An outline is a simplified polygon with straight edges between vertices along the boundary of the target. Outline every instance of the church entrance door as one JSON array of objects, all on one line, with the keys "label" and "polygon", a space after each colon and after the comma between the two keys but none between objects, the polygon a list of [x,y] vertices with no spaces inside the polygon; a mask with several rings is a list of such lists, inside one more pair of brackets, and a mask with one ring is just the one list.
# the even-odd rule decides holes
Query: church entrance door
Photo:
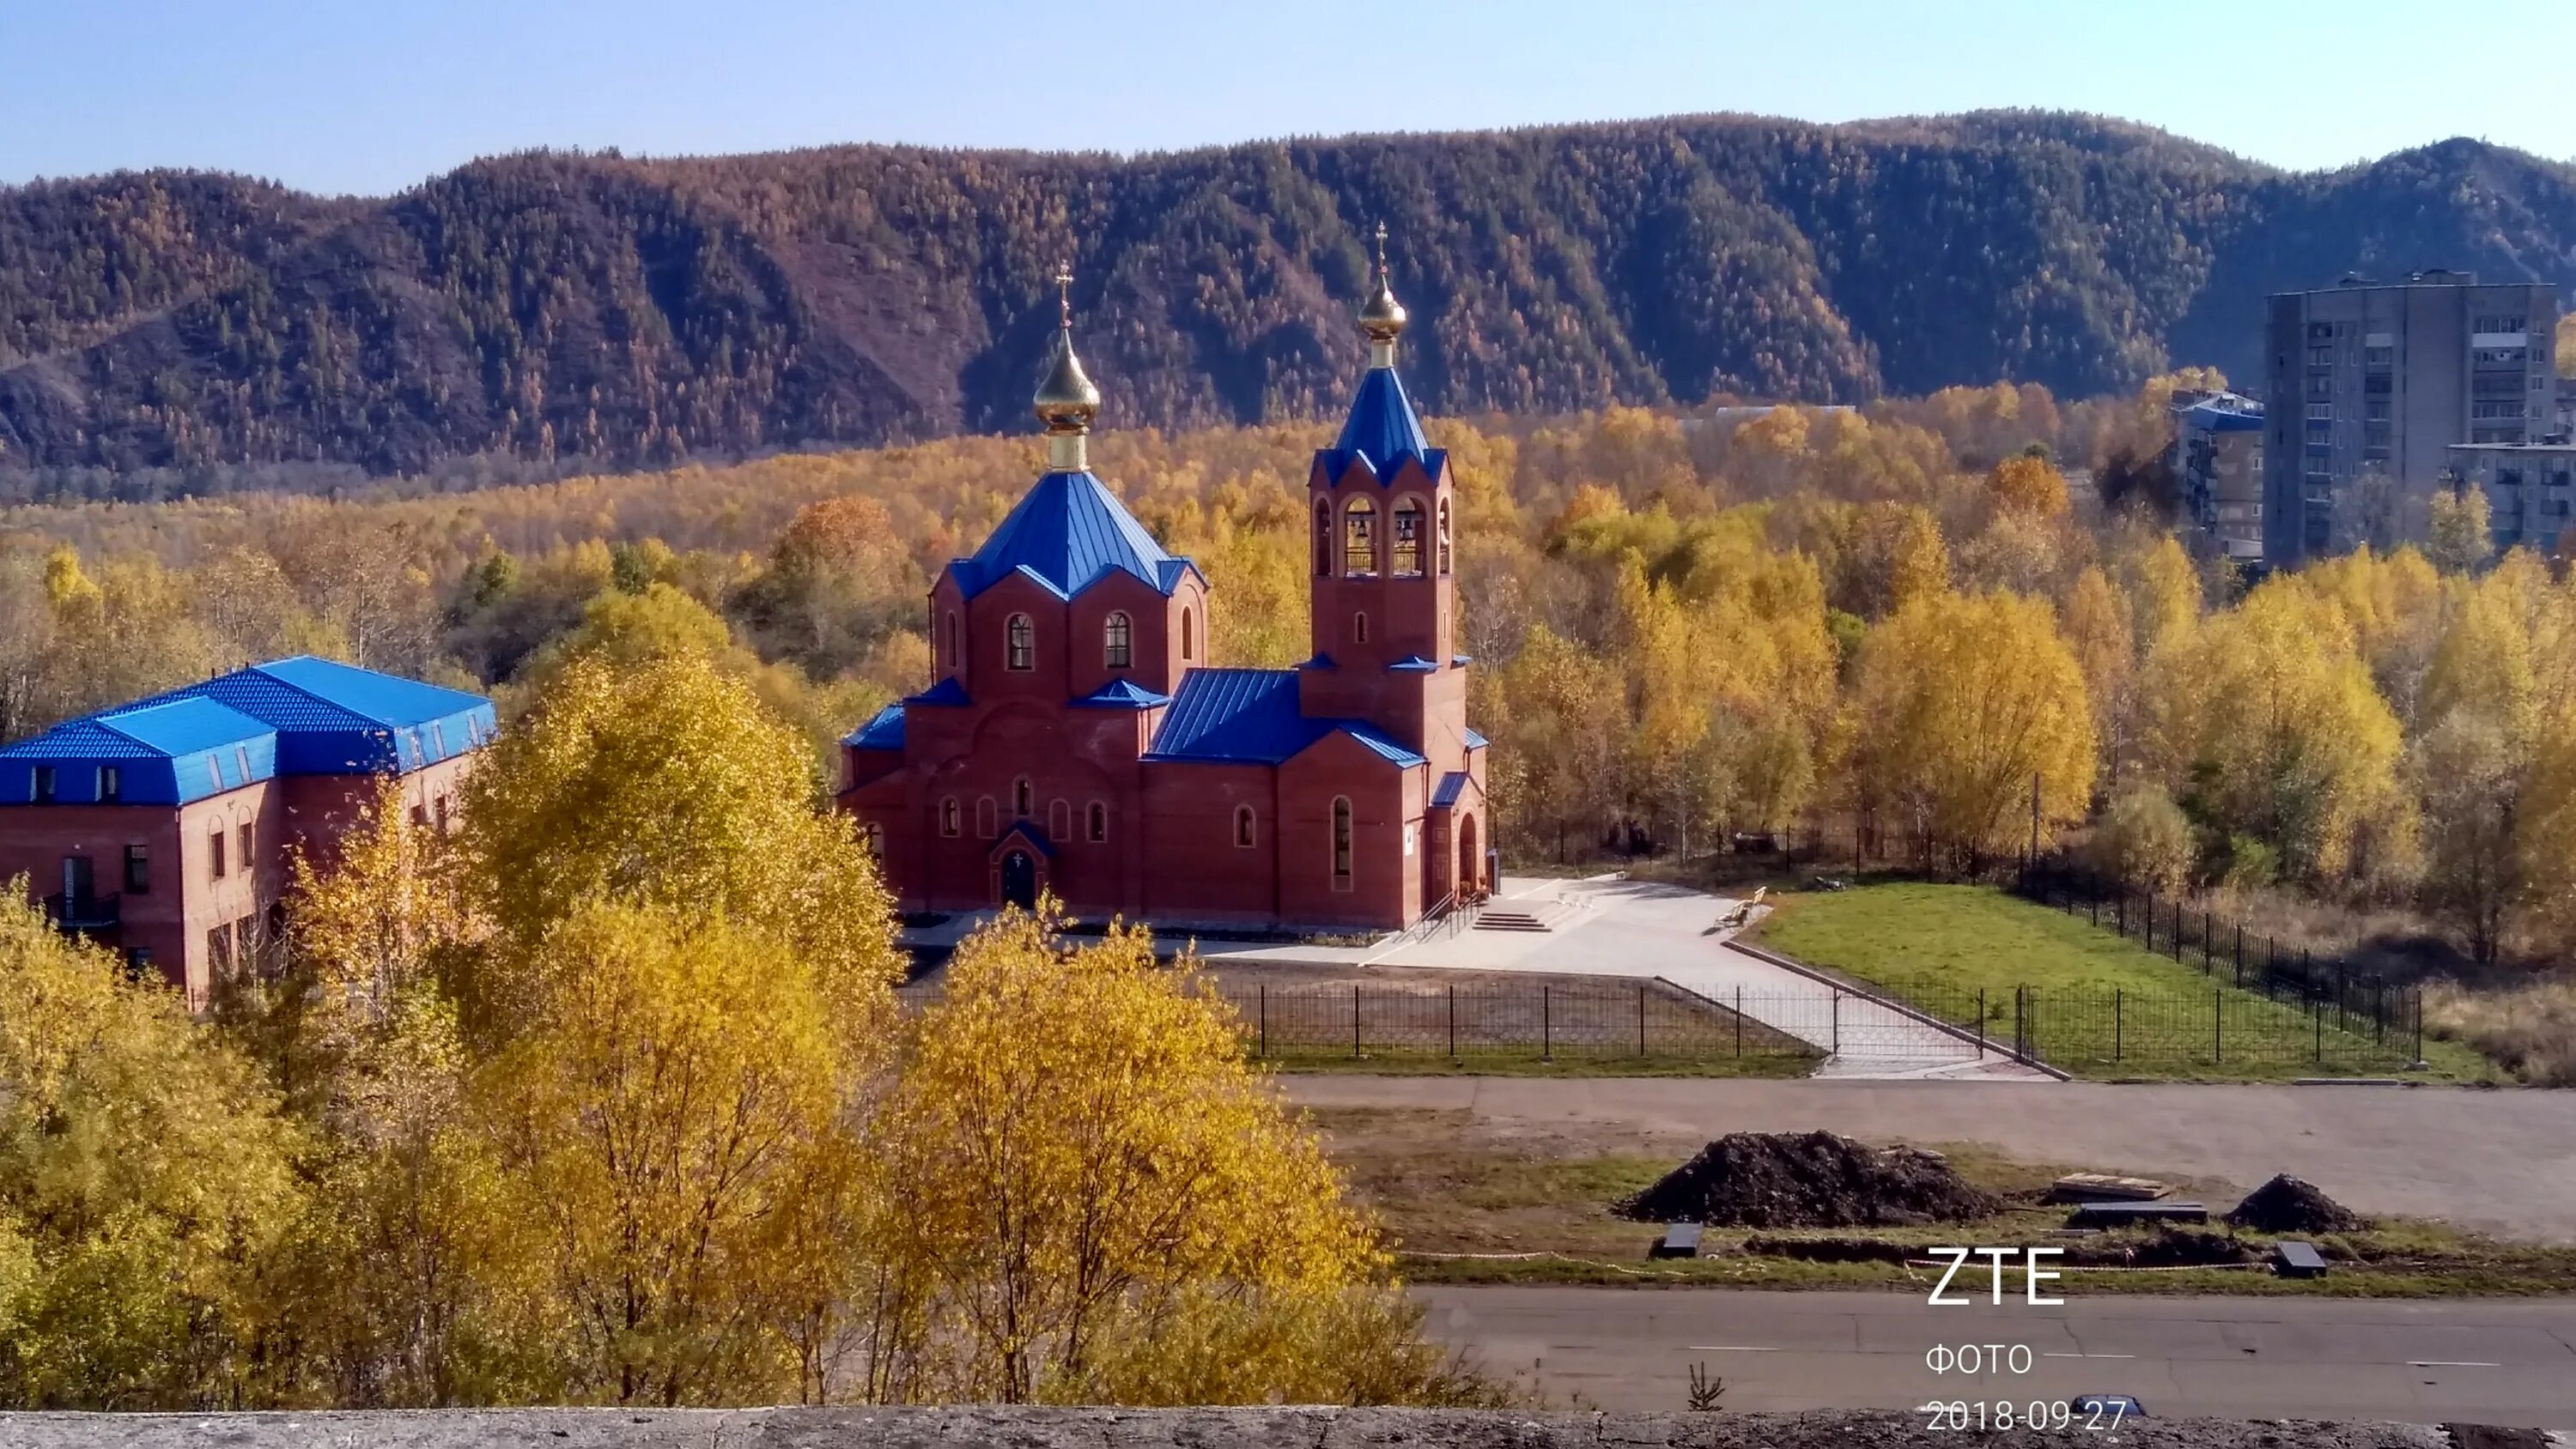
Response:
[{"label": "church entrance door", "polygon": [[1001,868],[1002,899],[1005,905],[1034,910],[1037,891],[1035,861],[1025,850],[1012,850],[1004,858]]},{"label": "church entrance door", "polygon": [[1483,893],[1490,886],[1480,880],[1481,859],[1478,853],[1478,835],[1475,817],[1463,813],[1459,816],[1458,833],[1457,889],[1462,903]]}]

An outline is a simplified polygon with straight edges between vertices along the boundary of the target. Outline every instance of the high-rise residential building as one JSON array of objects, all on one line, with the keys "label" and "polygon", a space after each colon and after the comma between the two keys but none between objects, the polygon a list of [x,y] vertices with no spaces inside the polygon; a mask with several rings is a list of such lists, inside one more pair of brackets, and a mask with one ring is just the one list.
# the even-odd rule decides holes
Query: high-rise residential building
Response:
[{"label": "high-rise residential building", "polygon": [[2172,466],[2181,487],[2185,511],[2222,556],[2239,565],[2256,566],[2263,561],[2264,469],[2264,404],[2231,391],[2178,390],[2170,405],[2175,425]]},{"label": "high-rise residential building", "polygon": [[2406,533],[2452,462],[2448,449],[2459,443],[2516,444],[2537,441],[2554,428],[2553,338],[2560,307],[2556,288],[2538,283],[2481,284],[2473,273],[2427,270],[2390,285],[2352,277],[2332,289],[2271,295],[2266,326],[2267,477],[2264,539],[2267,562],[2285,567],[2394,530]]}]

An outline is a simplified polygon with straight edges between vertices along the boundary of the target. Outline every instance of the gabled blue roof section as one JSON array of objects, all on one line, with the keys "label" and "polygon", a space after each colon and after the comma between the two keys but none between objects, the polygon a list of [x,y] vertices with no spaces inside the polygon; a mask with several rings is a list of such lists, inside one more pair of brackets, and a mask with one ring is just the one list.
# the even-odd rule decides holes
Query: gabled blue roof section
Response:
[{"label": "gabled blue roof section", "polygon": [[1469,780],[1468,773],[1461,771],[1452,771],[1444,774],[1435,789],[1430,801],[1431,806],[1445,808],[1454,806],[1462,795]]},{"label": "gabled blue roof section", "polygon": [[1464,743],[1471,749],[1488,747],[1490,743],[1488,739],[1480,733],[1472,728],[1464,728],[1463,733]]},{"label": "gabled blue roof section", "polygon": [[1144,709],[1170,704],[1171,697],[1141,687],[1122,679],[1114,681],[1091,693],[1074,700],[1073,704],[1079,707]]},{"label": "gabled blue roof section", "polygon": [[1432,660],[1416,655],[1391,663],[1385,667],[1390,672],[1414,672],[1421,673],[1436,672],[1441,667]]},{"label": "gabled blue roof section", "polygon": [[996,839],[994,846],[988,852],[988,858],[998,857],[1014,837],[1024,839],[1045,855],[1051,857],[1057,853],[1056,848],[1046,832],[1033,820],[1023,818],[1012,820]]},{"label": "gabled blue roof section", "polygon": [[911,705],[962,707],[972,704],[970,697],[954,676],[944,677],[928,689],[907,698],[903,703]]},{"label": "gabled blue roof section", "polygon": [[898,703],[886,706],[857,730],[844,738],[843,743],[856,749],[871,750],[901,751],[905,744],[905,723],[904,706]]},{"label": "gabled blue roof section", "polygon": [[1391,478],[1401,460],[1409,456],[1419,461],[1427,472],[1437,475],[1445,459],[1445,451],[1430,447],[1412,403],[1392,367],[1377,367],[1365,372],[1350,412],[1334,446],[1318,453],[1329,482],[1338,483],[1354,461],[1365,461],[1374,477],[1382,484]]},{"label": "gabled blue roof section", "polygon": [[0,804],[32,801],[34,764],[56,764],[55,800],[69,804],[96,801],[100,782],[95,768],[63,768],[66,761],[120,761],[117,803],[179,805],[279,775],[407,772],[478,749],[498,733],[493,704],[480,697],[316,658],[298,657],[249,667],[149,699],[82,717],[0,752],[0,758],[28,762],[28,769],[0,769]]},{"label": "gabled blue roof section", "polygon": [[1100,480],[1088,471],[1045,473],[971,558],[956,560],[951,566],[964,596],[970,599],[1015,573],[1027,576],[1058,597],[1068,599],[1113,573],[1125,573],[1169,596],[1193,567],[1188,560],[1168,554]]},{"label": "gabled blue roof section", "polygon": [[1214,763],[1282,764],[1329,734],[1346,733],[1379,755],[1401,765],[1422,765],[1423,757],[1361,722],[1302,715],[1295,670],[1202,668],[1188,671],[1151,743],[1146,759]]}]

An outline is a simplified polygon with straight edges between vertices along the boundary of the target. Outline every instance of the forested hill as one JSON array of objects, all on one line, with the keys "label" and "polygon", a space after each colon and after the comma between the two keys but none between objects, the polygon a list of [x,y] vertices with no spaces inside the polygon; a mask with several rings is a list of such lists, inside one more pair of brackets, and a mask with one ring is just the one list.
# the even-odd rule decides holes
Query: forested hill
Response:
[{"label": "forested hill", "polygon": [[2576,283],[2576,169],[2458,140],[2330,174],[2283,174],[2159,132],[2076,115],[1991,114],[1833,126],[1723,116],[1505,132],[1268,143],[1135,158],[860,146],[692,161],[533,153],[477,162],[388,200],[325,200],[233,176],[145,172],[0,189],[0,468],[131,468],[287,461],[413,472],[468,454],[640,463],[834,440],[869,442],[1018,427],[1052,308],[1052,264],[1070,256],[1086,360],[1108,394],[1105,426],[1181,426],[1317,414],[1340,406],[1362,354],[1347,318],[1362,286],[1367,228],[1389,224],[1398,290],[1417,321],[1406,342],[1409,383],[1434,411],[1557,410],[1617,401],[1695,403],[1717,392],[1826,402],[2012,378],[2079,395],[2126,387],[2169,364],[2206,361],[2251,374],[2263,292],[2433,265]]}]

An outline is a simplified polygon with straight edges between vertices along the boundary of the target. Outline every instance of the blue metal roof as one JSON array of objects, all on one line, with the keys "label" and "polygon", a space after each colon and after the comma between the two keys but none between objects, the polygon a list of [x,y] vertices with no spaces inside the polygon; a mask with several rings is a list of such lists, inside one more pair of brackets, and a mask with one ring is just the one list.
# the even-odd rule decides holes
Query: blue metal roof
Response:
[{"label": "blue metal roof", "polygon": [[1444,773],[1433,793],[1430,804],[1436,807],[1450,807],[1455,805],[1469,780],[1468,774],[1462,770]]},{"label": "blue metal roof", "polygon": [[1418,459],[1426,471],[1437,476],[1445,459],[1445,451],[1430,447],[1413,405],[1392,367],[1376,367],[1366,373],[1335,445],[1318,453],[1329,481],[1337,483],[1355,461],[1365,461],[1374,477],[1382,483],[1390,479],[1403,457]]},{"label": "blue metal roof", "polygon": [[1424,758],[1362,722],[1304,716],[1300,711],[1297,676],[1294,670],[1199,668],[1185,674],[1170,709],[1155,734],[1146,758],[1155,760],[1281,764],[1330,734],[1346,733],[1380,755],[1399,764],[1419,765]]},{"label": "blue metal roof", "polygon": [[951,564],[964,596],[971,598],[1014,574],[1026,575],[1060,598],[1069,598],[1114,572],[1125,572],[1168,596],[1191,569],[1190,561],[1167,554],[1102,481],[1087,471],[1044,474],[972,557]]},{"label": "blue metal roof", "polygon": [[1171,697],[1137,686],[1129,680],[1115,680],[1088,695],[1073,700],[1073,704],[1082,707],[1126,708],[1136,709],[1157,707],[1171,702]]},{"label": "blue metal roof", "polygon": [[1488,739],[1472,728],[1464,728],[1463,733],[1464,742],[1469,749],[1486,748],[1490,743]]},{"label": "blue metal roof", "polygon": [[1034,820],[1022,818],[1011,821],[996,839],[994,846],[988,852],[988,859],[998,857],[1013,838],[1018,836],[1034,846],[1043,854],[1052,858],[1058,851],[1046,833]]},{"label": "blue metal roof", "polygon": [[953,675],[941,679],[928,689],[907,698],[903,703],[933,706],[963,707],[971,704],[971,698]]},{"label": "blue metal roof", "polygon": [[844,738],[843,743],[857,749],[901,751],[905,744],[905,725],[904,706],[898,703],[886,706],[861,727]]},{"label": "blue metal roof", "polygon": [[2260,407],[2249,410],[2219,406],[2216,402],[2203,402],[2183,410],[2182,416],[2189,425],[2213,432],[2241,432],[2260,431],[2264,427],[2265,415]]},{"label": "blue metal roof", "polygon": [[1385,667],[1391,672],[1435,672],[1441,667],[1430,659],[1415,655],[1389,664]]},{"label": "blue metal roof", "polygon": [[[481,697],[316,658],[298,657],[248,667],[148,699],[81,717],[0,752],[0,758],[28,762],[30,769],[0,769],[0,805],[32,800],[32,766],[38,762],[133,760],[137,768],[120,770],[120,803],[181,804],[281,774],[400,773],[463,754],[490,741],[498,731],[494,707]],[[75,769],[56,777],[56,800],[95,800],[95,770]]]}]

